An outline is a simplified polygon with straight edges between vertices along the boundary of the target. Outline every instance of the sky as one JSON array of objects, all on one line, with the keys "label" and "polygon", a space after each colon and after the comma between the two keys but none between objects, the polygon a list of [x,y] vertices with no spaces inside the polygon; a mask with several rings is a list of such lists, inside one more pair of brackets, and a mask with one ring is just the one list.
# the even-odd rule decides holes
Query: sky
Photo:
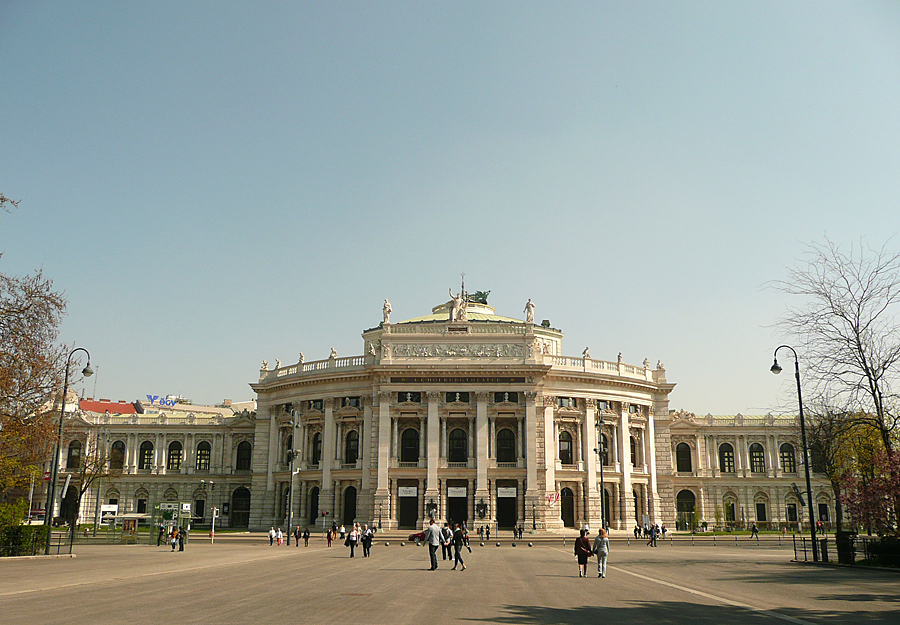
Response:
[{"label": "sky", "polygon": [[578,357],[586,345],[595,359],[663,362],[674,388],[669,407],[702,414],[761,414],[796,410],[792,376],[770,374],[773,349],[785,338],[775,324],[786,308],[800,303],[770,286],[801,260],[805,244],[829,239],[845,247],[862,241],[900,252],[900,4],[893,2],[168,2],[38,2],[1,0],[0,5],[0,191],[21,204],[0,217],[0,271],[17,275],[42,269],[69,302],[58,339],[90,350],[95,376],[75,388],[87,396],[129,400],[179,393],[201,404],[252,399],[261,361],[293,363],[302,350],[307,361],[363,353],[362,331],[379,324],[383,299],[391,300],[394,321],[428,314],[464,276],[468,291],[491,290],[489,302],[500,315],[520,317],[528,297],[536,303],[535,315],[565,332],[563,352]]}]

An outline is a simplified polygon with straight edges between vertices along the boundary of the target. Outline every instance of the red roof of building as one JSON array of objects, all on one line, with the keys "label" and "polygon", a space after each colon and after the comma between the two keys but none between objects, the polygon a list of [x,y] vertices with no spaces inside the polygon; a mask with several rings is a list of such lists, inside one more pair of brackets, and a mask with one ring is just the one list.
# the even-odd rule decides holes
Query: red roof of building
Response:
[{"label": "red roof of building", "polygon": [[133,403],[125,402],[115,402],[108,400],[102,400],[84,399],[79,401],[79,406],[81,410],[98,413],[123,414],[134,414],[138,412],[137,408]]}]

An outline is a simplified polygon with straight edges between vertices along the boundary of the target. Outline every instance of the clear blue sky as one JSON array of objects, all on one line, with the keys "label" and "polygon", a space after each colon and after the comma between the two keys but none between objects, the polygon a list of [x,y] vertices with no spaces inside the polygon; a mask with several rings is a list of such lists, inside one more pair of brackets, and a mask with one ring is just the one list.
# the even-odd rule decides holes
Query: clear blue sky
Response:
[{"label": "clear blue sky", "polygon": [[537,316],[565,331],[565,353],[578,356],[587,344],[594,359],[664,362],[676,386],[670,406],[704,414],[758,414],[791,402],[791,377],[770,375],[771,354],[780,337],[772,326],[789,300],[763,285],[785,276],[802,243],[828,237],[848,244],[862,237],[879,247],[900,229],[900,4],[893,2],[487,2],[409,3],[59,2],[3,1],[0,5],[0,191],[22,202],[13,214],[0,214],[0,271],[19,274],[42,267],[69,300],[60,340],[89,348],[98,371],[96,394],[118,400],[180,392],[200,403],[248,399],[261,361],[325,358],[333,345],[341,356],[363,353],[360,332],[379,323],[383,298],[391,299],[395,321],[428,313],[466,273],[467,288],[492,291],[490,301],[500,314],[521,317],[526,298],[534,298]]}]

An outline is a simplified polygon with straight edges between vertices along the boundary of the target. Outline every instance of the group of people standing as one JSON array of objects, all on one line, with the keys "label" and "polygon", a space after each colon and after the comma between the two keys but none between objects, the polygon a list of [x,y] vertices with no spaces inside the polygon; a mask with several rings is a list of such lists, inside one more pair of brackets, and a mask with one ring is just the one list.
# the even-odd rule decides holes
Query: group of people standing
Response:
[{"label": "group of people standing", "polygon": [[[277,543],[278,546],[285,545],[289,546],[290,542],[289,537],[284,534],[280,527],[276,530],[273,525],[269,530],[268,534],[271,546]],[[295,539],[295,546],[299,546],[299,542],[302,537],[306,547],[309,543],[310,533],[309,528],[305,528],[301,533],[300,527],[296,526],[293,532],[293,535]]]},{"label": "group of people standing", "polygon": [[187,538],[188,532],[187,528],[179,528],[174,525],[168,533],[166,531],[166,525],[160,524],[158,531],[157,546],[161,545],[165,536],[166,542],[171,545],[171,551],[174,552],[178,547],[178,551],[184,551],[184,544]]},{"label": "group of people standing", "polygon": [[597,556],[598,578],[605,578],[607,570],[607,559],[609,551],[609,539],[606,531],[602,527],[599,531],[592,544],[590,540],[587,536],[589,530],[585,529],[580,530],[580,536],[575,542],[574,551],[578,561],[579,569],[579,577],[587,577],[587,563],[589,558],[595,555]]}]

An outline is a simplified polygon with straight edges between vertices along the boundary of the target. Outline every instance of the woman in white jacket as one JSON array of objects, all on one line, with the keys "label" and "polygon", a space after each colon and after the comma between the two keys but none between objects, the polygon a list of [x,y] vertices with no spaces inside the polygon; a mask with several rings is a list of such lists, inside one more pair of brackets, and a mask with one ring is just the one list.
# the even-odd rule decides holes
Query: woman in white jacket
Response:
[{"label": "woman in white jacket", "polygon": [[598,566],[598,577],[602,578],[606,578],[607,558],[609,550],[609,540],[606,531],[601,528],[593,541],[592,550],[597,556]]}]

